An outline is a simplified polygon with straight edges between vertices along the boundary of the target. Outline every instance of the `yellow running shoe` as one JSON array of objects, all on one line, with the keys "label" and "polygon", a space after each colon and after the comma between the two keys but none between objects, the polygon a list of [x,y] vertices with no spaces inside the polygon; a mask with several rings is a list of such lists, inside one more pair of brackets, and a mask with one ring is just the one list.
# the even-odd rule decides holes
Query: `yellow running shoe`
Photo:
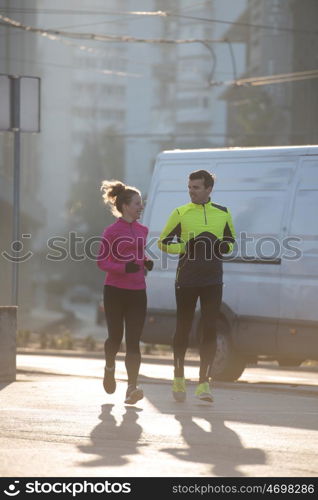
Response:
[{"label": "yellow running shoe", "polygon": [[198,385],[195,392],[195,396],[200,400],[204,401],[213,402],[213,398],[210,387],[209,382],[205,382],[198,384]]}]

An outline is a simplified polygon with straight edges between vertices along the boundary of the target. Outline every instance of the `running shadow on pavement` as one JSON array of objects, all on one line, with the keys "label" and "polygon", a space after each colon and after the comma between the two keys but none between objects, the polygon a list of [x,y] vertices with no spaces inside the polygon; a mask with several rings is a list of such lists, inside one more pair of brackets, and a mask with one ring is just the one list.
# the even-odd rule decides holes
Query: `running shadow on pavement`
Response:
[{"label": "running shadow on pavement", "polygon": [[235,409],[232,414],[224,414],[221,402],[209,403],[196,401],[194,395],[188,394],[188,399],[183,404],[173,401],[170,386],[165,393],[154,390],[145,391],[145,395],[161,414],[170,415],[180,424],[180,435],[184,443],[177,446],[160,448],[160,452],[170,454],[179,460],[202,464],[206,464],[210,466],[205,475],[211,475],[227,477],[236,477],[245,476],[238,468],[244,465],[261,465],[266,464],[266,454],[262,449],[245,447],[238,434],[227,424],[227,420],[233,420]]},{"label": "running shadow on pavement", "polygon": [[118,425],[113,413],[112,415],[113,404],[105,404],[101,406],[101,413],[98,418],[102,421],[93,429],[90,436],[91,444],[78,447],[80,451],[92,455],[99,456],[90,461],[79,462],[81,466],[93,467],[106,466],[119,466],[127,464],[130,460],[125,456],[138,454],[138,448],[137,444],[142,432],[142,427],[137,423],[138,417],[138,413],[142,409],[134,406],[125,406],[125,412],[122,416],[122,422]]},{"label": "running shadow on pavement", "polygon": [[265,454],[261,449],[255,448],[245,448],[238,435],[233,430],[228,427],[220,414],[214,414],[206,405],[197,405],[192,412],[188,410],[181,412],[176,411],[175,418],[180,424],[181,428],[181,432],[184,442],[184,446],[180,447],[161,449],[161,452],[165,452],[174,456],[180,460],[184,460],[196,463],[205,463],[211,465],[211,469],[210,473],[216,476],[231,477],[239,477],[245,475],[237,468],[242,465],[261,464],[266,463]]}]

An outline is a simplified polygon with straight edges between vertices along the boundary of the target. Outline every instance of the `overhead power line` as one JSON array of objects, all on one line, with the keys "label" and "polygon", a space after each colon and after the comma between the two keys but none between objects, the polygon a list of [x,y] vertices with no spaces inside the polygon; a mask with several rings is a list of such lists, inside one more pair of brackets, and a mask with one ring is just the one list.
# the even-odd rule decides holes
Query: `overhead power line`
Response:
[{"label": "overhead power line", "polygon": [[299,72],[287,73],[267,76],[255,77],[244,78],[230,81],[214,81],[210,82],[210,86],[220,86],[224,85],[241,87],[246,86],[256,86],[295,81],[300,80],[305,80],[318,78],[318,69]]},{"label": "overhead power line", "polygon": [[318,31],[314,30],[298,29],[286,27],[251,23],[239,21],[232,21],[195,16],[185,15],[181,13],[190,8],[196,8],[201,5],[204,5],[204,2],[183,8],[178,12],[177,10],[169,11],[110,11],[63,9],[19,8],[9,7],[5,9],[0,7],[0,10],[14,13],[31,14],[35,14],[39,13],[43,14],[66,15],[88,15],[97,16],[101,15],[114,16],[134,16],[157,17],[171,17],[196,21],[213,23],[218,24],[232,25],[285,32],[299,33],[311,35],[317,35]]},{"label": "overhead power line", "polygon": [[38,28],[26,25],[6,16],[0,15],[0,19],[5,23],[12,28],[19,29],[33,33],[36,33],[54,40],[54,37],[59,37],[59,36],[72,39],[79,39],[103,42],[145,43],[160,44],[180,44],[203,43],[223,43],[229,41],[225,38],[213,39],[163,39],[159,38],[155,39],[139,38],[126,35],[123,36],[107,34],[100,34],[80,32],[71,32],[59,30]]},{"label": "overhead power line", "polygon": [[[85,52],[97,54],[101,52],[101,50],[81,44],[69,40],[65,40],[62,36],[56,35],[51,35],[45,30],[41,30],[41,35],[48,38],[50,40],[57,41],[67,46],[73,47]],[[107,74],[122,77],[129,77],[140,78],[142,75],[138,73],[134,73],[121,71],[112,70],[105,68],[99,70],[95,68],[95,71],[101,74]],[[28,27],[22,27],[23,31],[28,32],[34,32],[31,30],[26,28]],[[20,28],[14,24],[13,24],[8,26],[14,28]],[[4,17],[0,15],[0,20]],[[21,24],[13,20],[15,24],[16,23]]]},{"label": "overhead power line", "polygon": [[[73,43],[68,40],[63,40],[63,37],[76,39],[81,38],[88,40],[111,42],[120,42],[129,43],[133,42],[146,43],[168,43],[172,44],[191,43],[199,43],[203,44],[212,43],[230,43],[228,39],[224,38],[214,40],[206,39],[185,39],[181,40],[173,39],[146,39],[127,36],[105,35],[90,33],[75,33],[57,30],[37,28],[29,26],[2,15],[0,15],[0,19],[10,27],[30,32],[39,34],[51,40],[55,40],[62,41],[70,46]],[[253,86],[266,85],[276,83],[281,83],[300,80],[304,80],[318,78],[318,69],[306,71],[258,77],[253,77],[240,79],[236,79],[231,81],[209,81],[210,86],[226,85],[235,86]],[[103,73],[115,73],[119,76],[133,76],[138,77],[138,74],[132,74],[115,72],[104,70]],[[87,47],[83,45],[77,46],[82,50],[95,51],[91,47]]]},{"label": "overhead power line", "polygon": [[97,15],[95,16],[104,15],[116,15],[156,16],[166,16],[168,12],[158,11],[103,11],[95,10],[73,9],[53,9],[37,8],[1,7],[0,5],[0,10],[8,12],[27,14],[35,14],[39,13],[43,14],[66,15]]}]

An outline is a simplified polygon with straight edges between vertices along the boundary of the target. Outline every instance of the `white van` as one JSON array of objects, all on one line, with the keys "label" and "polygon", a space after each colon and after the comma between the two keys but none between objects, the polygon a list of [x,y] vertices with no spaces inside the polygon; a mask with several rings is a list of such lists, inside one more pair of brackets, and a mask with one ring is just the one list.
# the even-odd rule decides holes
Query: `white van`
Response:
[{"label": "white van", "polygon": [[[160,344],[171,344],[175,326],[175,307],[174,284],[178,256],[163,254],[157,247],[157,241],[169,215],[174,208],[189,202],[187,187],[189,173],[196,170],[205,169],[215,174],[216,178],[211,201],[229,208],[232,214],[237,240],[233,254],[224,261],[224,291],[218,335],[218,347],[212,375],[217,380],[235,380],[240,376],[249,360],[264,356],[277,360],[282,365],[298,365],[306,359],[318,360],[318,146],[291,147],[241,148],[163,151],[157,158],[142,222],[149,227],[148,252],[155,262],[154,269],[147,275],[148,314],[142,341]],[[199,308],[196,315],[189,344],[196,347],[200,333]]]}]

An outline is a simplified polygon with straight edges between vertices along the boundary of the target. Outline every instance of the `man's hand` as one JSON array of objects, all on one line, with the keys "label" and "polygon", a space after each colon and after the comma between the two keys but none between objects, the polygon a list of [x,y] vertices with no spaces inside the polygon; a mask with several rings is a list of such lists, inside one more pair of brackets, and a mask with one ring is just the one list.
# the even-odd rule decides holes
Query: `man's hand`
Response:
[{"label": "man's hand", "polygon": [[139,271],[140,270],[140,266],[134,262],[130,261],[132,262],[128,262],[125,266],[125,272],[128,273],[135,273]]}]

